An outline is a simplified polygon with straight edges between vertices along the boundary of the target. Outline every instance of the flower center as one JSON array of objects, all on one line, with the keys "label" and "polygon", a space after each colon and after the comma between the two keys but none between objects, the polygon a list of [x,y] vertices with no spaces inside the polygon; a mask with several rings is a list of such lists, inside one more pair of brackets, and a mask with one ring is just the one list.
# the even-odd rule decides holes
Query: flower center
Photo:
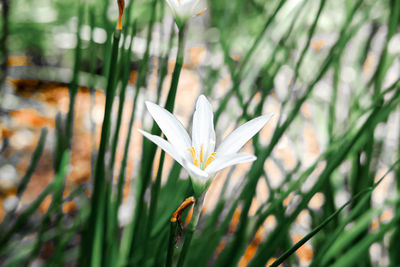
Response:
[{"label": "flower center", "polygon": [[[191,152],[191,153],[194,165],[204,170],[215,158],[214,157],[216,154],[216,152],[211,153],[211,154],[204,162],[204,158],[203,145],[201,145],[200,154],[200,159],[198,159],[196,153],[196,152],[193,146],[190,148],[187,149]],[[200,163],[199,161],[200,160]]]}]

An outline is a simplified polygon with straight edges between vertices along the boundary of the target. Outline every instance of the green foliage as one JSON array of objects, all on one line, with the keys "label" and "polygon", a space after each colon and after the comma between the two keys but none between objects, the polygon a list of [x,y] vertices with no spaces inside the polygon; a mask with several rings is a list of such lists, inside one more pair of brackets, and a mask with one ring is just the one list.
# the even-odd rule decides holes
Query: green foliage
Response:
[{"label": "green foliage", "polygon": [[[312,255],[305,264],[313,266],[380,266],[383,260],[387,266],[399,266],[398,243],[400,235],[400,166],[399,117],[400,87],[398,71],[399,53],[394,47],[399,45],[400,1],[358,1],[222,0],[207,1],[207,13],[178,28],[170,22],[171,14],[164,0],[126,2],[122,31],[114,30],[118,12],[117,1],[11,1],[10,16],[0,24],[10,30],[1,33],[7,45],[1,53],[30,52],[33,46],[44,60],[52,54],[60,54],[62,66],[72,67],[72,77],[69,87],[70,101],[68,114],[56,116],[54,155],[55,178],[32,203],[20,210],[12,210],[4,218],[0,228],[0,263],[9,266],[27,265],[39,258],[44,245],[50,242],[56,248],[43,265],[50,266],[178,266],[259,266],[284,264],[297,267],[305,262],[300,252],[307,245]],[[139,119],[147,129],[146,121],[139,117],[143,99],[151,98],[149,91],[153,71],[157,79],[153,99],[172,113],[181,92],[179,86],[185,67],[199,74],[202,90],[213,103],[215,126],[219,137],[230,127],[266,113],[275,106],[277,111],[274,129],[266,145],[261,135],[254,138],[251,147],[258,159],[239,178],[241,182],[234,184],[232,177],[239,175],[235,167],[217,178],[227,177],[218,196],[205,195],[216,200],[214,206],[181,230],[189,211],[184,210],[181,222],[170,221],[171,216],[186,198],[195,195],[191,182],[178,163],[166,169],[164,152],[157,158],[157,147],[146,139],[142,140],[141,155],[135,155],[135,170],[131,183],[130,221],[123,224],[117,219],[123,202],[123,191],[131,174],[127,170],[132,136],[138,135],[133,126]],[[89,85],[93,99],[94,88],[101,76],[107,81],[104,85],[106,100],[99,148],[92,151],[93,164],[89,198],[83,185],[66,197],[62,194],[70,167],[70,152],[73,148],[75,102],[82,75],[90,71]],[[27,170],[18,187],[18,198],[24,193],[49,138],[47,129],[43,129]],[[207,46],[207,63],[186,67],[185,49],[193,45],[193,39]],[[318,155],[306,158],[304,130],[311,125],[319,148]],[[68,49],[56,42],[53,35],[65,31],[77,38],[76,47]],[[288,141],[294,155],[294,165],[288,168],[279,156],[279,148]],[[78,209],[76,216],[68,217],[62,213],[62,204],[72,199],[77,203]],[[383,201],[377,203],[372,197],[384,181],[388,181],[391,187]],[[31,11],[46,8],[58,15],[50,21],[44,23]],[[164,90],[169,61],[176,47],[176,56],[169,86]],[[124,110],[128,110],[129,120],[126,139],[120,138]],[[47,196],[53,197],[46,214],[39,215],[37,210]],[[138,65],[138,74],[135,86],[128,86],[132,67]],[[268,163],[276,165],[282,178],[276,185]],[[221,95],[218,84],[225,76],[229,77],[229,86]],[[103,29],[107,40],[99,42],[95,36],[96,29]],[[155,122],[147,128],[156,136],[162,133]],[[324,196],[319,208],[313,208],[310,203],[319,196]],[[389,220],[378,219],[388,209],[393,213]],[[201,204],[195,203],[194,218],[201,213]],[[374,255],[373,246],[379,246],[384,256]],[[308,219],[306,225],[298,223],[305,213]],[[123,151],[121,163],[117,159],[117,148]],[[264,197],[255,206],[254,199],[259,198],[260,188]],[[84,29],[90,29],[89,38],[82,38]],[[272,218],[276,224],[267,229],[266,223]],[[294,241],[293,234],[300,234],[301,238]],[[190,120],[191,114],[185,114],[185,120]],[[377,220],[380,226],[372,227]]]}]

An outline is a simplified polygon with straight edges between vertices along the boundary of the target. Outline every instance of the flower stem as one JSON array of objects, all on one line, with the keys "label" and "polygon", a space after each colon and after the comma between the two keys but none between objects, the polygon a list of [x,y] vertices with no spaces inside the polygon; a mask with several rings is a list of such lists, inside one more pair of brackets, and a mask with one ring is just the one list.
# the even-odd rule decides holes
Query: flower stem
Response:
[{"label": "flower stem", "polygon": [[194,205],[193,214],[189,225],[185,234],[185,237],[183,245],[177,266],[184,266],[185,259],[190,246],[194,231],[196,230],[200,215],[203,205],[205,193],[203,193],[197,200],[195,204]]},{"label": "flower stem", "polygon": [[172,265],[173,252],[174,250],[176,237],[178,230],[178,226],[176,222],[171,222],[170,225],[170,232],[168,248],[167,252],[166,267],[171,267]]},{"label": "flower stem", "polygon": [[[144,198],[146,190],[151,180],[152,166],[157,147],[149,141],[144,138],[143,145],[142,165],[141,167],[139,176],[138,189],[137,204],[134,216],[131,224],[133,228],[128,230],[129,232],[130,238],[126,237],[128,243],[123,249],[121,255],[125,258],[129,253],[134,251],[138,244],[139,234],[141,225],[146,225],[149,220],[142,215],[146,212],[144,204],[145,202]],[[166,101],[165,108],[171,112],[173,111],[174,107],[176,94],[180,73],[183,65],[184,57],[184,40],[186,28],[184,24],[179,30],[178,52],[177,53],[176,62],[172,78],[170,89]],[[160,135],[161,131],[155,122],[152,127],[151,133],[155,135]],[[138,85],[140,81],[140,78],[138,78]],[[142,242],[140,245],[145,247]],[[158,168],[162,168],[161,164]],[[138,218],[145,218],[141,220]]]},{"label": "flower stem", "polygon": [[165,107],[168,111],[172,112],[174,108],[175,101],[178,83],[183,64],[184,59],[185,41],[185,34],[187,27],[186,23],[180,27],[178,35],[178,48],[175,67],[174,69],[170,87],[165,105]]},{"label": "flower stem", "polygon": [[[107,187],[111,185],[106,180],[105,171],[106,173],[106,152],[109,141],[111,122],[111,115],[116,88],[115,83],[116,76],[114,71],[110,71],[107,84],[107,88],[105,92],[106,99],[104,115],[100,141],[94,176],[94,184],[91,205],[91,209],[90,216],[83,235],[83,242],[82,242],[78,266],[99,266],[102,260],[102,256],[105,224],[104,226],[104,221],[106,213],[106,198],[108,190]],[[111,53],[111,59],[108,66],[110,70],[114,70],[116,67],[118,55],[118,47],[121,34],[121,30],[116,30],[113,37],[113,43]]]},{"label": "flower stem", "polygon": [[159,77],[157,89],[157,96],[156,103],[160,105],[161,91],[162,93],[163,82],[168,71],[168,63],[169,55],[171,51],[173,44],[174,36],[175,32],[174,31],[175,23],[174,20],[171,24],[171,30],[169,38],[167,51],[165,53],[161,60],[159,72]]},{"label": "flower stem", "polygon": [[[120,170],[118,180],[118,191],[116,207],[117,209],[122,201],[122,190],[125,179],[127,162],[128,162],[129,151],[132,134],[133,125],[135,118],[136,105],[141,87],[145,84],[150,54],[150,45],[152,37],[152,31],[156,18],[156,8],[157,0],[153,0],[152,4],[153,8],[151,13],[151,17],[149,22],[146,43],[146,47],[144,55],[142,59],[138,75],[135,94],[133,99],[132,110],[129,121],[127,137],[125,141],[123,157],[122,161],[120,165]],[[142,209],[138,203],[137,209],[129,226],[125,227],[122,237],[121,245],[120,245],[118,262],[115,266],[123,266],[127,265],[128,260],[130,253],[133,249],[137,235],[134,233],[138,223],[136,218],[140,218],[141,214],[140,210]],[[139,203],[141,198],[138,197]],[[143,154],[147,151],[143,150]]]},{"label": "flower stem", "polygon": [[[75,50],[74,61],[74,65],[72,79],[69,86],[69,96],[70,94],[69,108],[66,119],[65,133],[66,137],[63,141],[63,149],[71,149],[72,145],[73,135],[73,131],[75,107],[75,103],[79,85],[79,73],[81,61],[82,54],[81,47],[81,40],[80,36],[81,30],[81,26],[83,22],[84,10],[84,5],[79,4],[78,9],[78,23],[76,35],[77,39],[77,44]],[[58,159],[56,165],[56,171],[58,171],[60,162],[58,162],[62,159]]]},{"label": "flower stem", "polygon": [[8,52],[7,41],[9,34],[10,24],[9,20],[10,8],[10,2],[12,1],[6,0],[2,0],[2,26],[1,24],[2,29],[2,33],[0,39],[0,55],[1,53],[0,63],[0,107],[2,106],[5,92],[5,84],[7,73],[8,66],[7,62],[8,58]]}]

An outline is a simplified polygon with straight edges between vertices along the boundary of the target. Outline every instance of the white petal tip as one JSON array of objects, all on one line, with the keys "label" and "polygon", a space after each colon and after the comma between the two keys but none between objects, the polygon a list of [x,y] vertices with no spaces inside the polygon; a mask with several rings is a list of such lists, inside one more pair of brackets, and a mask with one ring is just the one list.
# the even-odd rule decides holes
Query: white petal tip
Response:
[{"label": "white petal tip", "polygon": [[197,102],[203,101],[204,102],[209,103],[209,102],[206,96],[202,94],[198,97]]},{"label": "white petal tip", "polygon": [[149,101],[145,101],[145,104],[148,109],[150,109],[148,108],[155,105],[155,104]]},{"label": "white petal tip", "polygon": [[264,117],[267,121],[275,115],[274,113],[271,113],[261,116]]},{"label": "white petal tip", "polygon": [[144,130],[140,129],[137,128],[136,130],[143,135],[146,133]]},{"label": "white petal tip", "polygon": [[258,159],[257,158],[255,155],[244,153],[238,153],[243,156],[243,162],[252,162]]},{"label": "white petal tip", "polygon": [[201,94],[197,99],[196,104],[196,109],[203,107],[206,107],[212,110],[211,104],[205,95]]},{"label": "white petal tip", "polygon": [[274,115],[274,113],[268,113],[270,114],[263,115],[259,117],[261,124],[263,124],[263,126],[266,125],[269,121]]},{"label": "white petal tip", "polygon": [[149,138],[153,135],[141,129],[137,129],[137,130],[142,136],[148,138],[146,139],[151,139]]}]

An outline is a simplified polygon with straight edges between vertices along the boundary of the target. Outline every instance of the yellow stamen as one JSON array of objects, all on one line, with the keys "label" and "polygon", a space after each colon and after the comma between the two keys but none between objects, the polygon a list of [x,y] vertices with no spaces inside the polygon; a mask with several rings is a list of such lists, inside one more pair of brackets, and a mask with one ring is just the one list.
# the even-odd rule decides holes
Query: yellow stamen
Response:
[{"label": "yellow stamen", "polygon": [[[205,9],[203,10],[197,14],[196,15],[196,16],[200,16],[207,10]],[[180,0],[178,0],[178,1],[179,1]]]},{"label": "yellow stamen", "polygon": [[192,147],[188,149],[191,153],[193,160],[193,164],[198,167],[200,166],[197,158],[196,155],[194,147]]},{"label": "yellow stamen", "polygon": [[125,1],[123,0],[118,0],[119,14],[117,25],[117,30],[121,30],[122,28],[122,18],[124,10],[125,5]]},{"label": "yellow stamen", "polygon": [[[200,153],[200,157],[201,169],[205,169],[215,158],[214,157],[216,154],[216,152],[211,153],[211,154],[207,159],[203,167],[204,159],[203,145],[201,145]],[[192,148],[188,148],[188,150],[191,154],[193,160],[193,164],[198,167],[200,167],[200,165],[198,159],[196,155],[196,151],[195,151],[194,147],[190,147]]]},{"label": "yellow stamen", "polygon": [[216,152],[213,152],[208,158],[204,166],[205,169],[215,158],[214,157],[216,154]]},{"label": "yellow stamen", "polygon": [[200,156],[200,162],[203,163],[203,144],[201,145]]}]

